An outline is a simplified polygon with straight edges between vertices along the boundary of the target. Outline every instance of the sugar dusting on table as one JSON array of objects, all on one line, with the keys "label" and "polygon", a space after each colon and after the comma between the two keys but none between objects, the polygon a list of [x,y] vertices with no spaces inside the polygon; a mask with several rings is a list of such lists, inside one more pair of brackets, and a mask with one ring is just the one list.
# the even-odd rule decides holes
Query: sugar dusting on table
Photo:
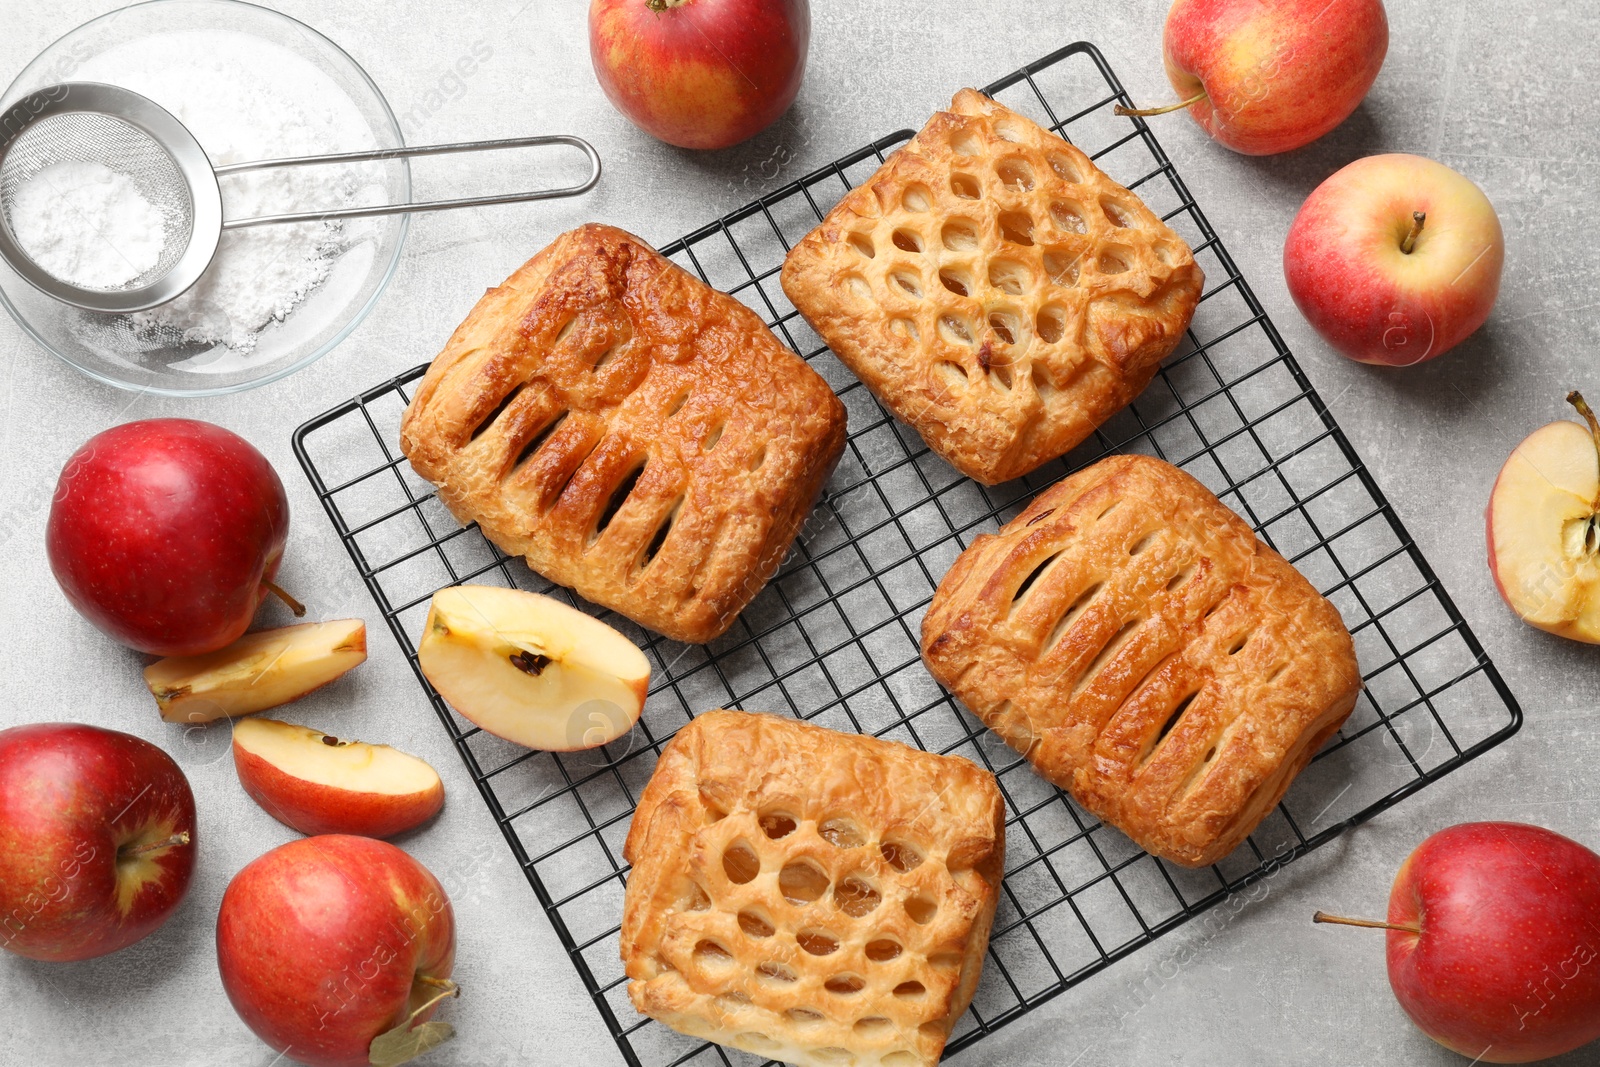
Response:
[{"label": "sugar dusting on table", "polygon": [[[356,105],[314,66],[284,48],[252,36],[226,31],[196,31],[143,39],[98,55],[80,68],[77,78],[112,83],[145,95],[179,118],[217,165],[375,147],[372,134]],[[226,345],[242,355],[254,348],[262,330],[290,315],[326,278],[346,243],[345,228],[333,220],[224,231],[211,267],[191,290],[165,305],[129,316],[137,331],[144,334],[181,335],[185,343]],[[375,172],[369,164],[305,167],[249,172],[219,178],[225,219],[328,209],[372,201]]]}]

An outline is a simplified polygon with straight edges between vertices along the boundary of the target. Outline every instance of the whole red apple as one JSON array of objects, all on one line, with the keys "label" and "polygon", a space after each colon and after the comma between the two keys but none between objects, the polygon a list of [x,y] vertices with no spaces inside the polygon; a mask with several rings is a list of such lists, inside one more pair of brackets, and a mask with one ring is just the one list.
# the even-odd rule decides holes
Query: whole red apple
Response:
[{"label": "whole red apple", "polygon": [[802,82],[808,50],[810,23],[809,0],[592,0],[589,16],[590,53],[596,76],[611,103],[645,132],[680,148],[723,149],[748,139],[775,122],[793,102]]},{"label": "whole red apple", "polygon": [[1384,154],[1361,159],[1336,172],[1311,194],[1292,223],[1284,249],[1284,271],[1290,293],[1306,318],[1328,343],[1352,360],[1402,367],[1435,358],[1461,342],[1484,323],[1497,300],[1504,257],[1504,240],[1498,217],[1490,201],[1472,181],[1442,164],[1411,154]]},{"label": "whole red apple", "polygon": [[126,947],[158,929],[178,906],[189,887],[195,856],[195,807],[188,781],[174,761],[154,744],[127,734],[79,724],[49,723],[14,727],[0,732],[0,945],[19,955],[45,961],[74,961],[100,956]]},{"label": "whole red apple", "polygon": [[[1600,1037],[1600,856],[1574,841],[1545,829],[1525,824],[1488,822],[1457,825],[1429,837],[1411,854],[1399,870],[1390,895],[1386,937],[1389,979],[1399,1003],[1418,1027],[1441,1045],[1481,1063],[1526,1063],[1564,1054]],[[1319,914],[1320,921],[1350,922]]]},{"label": "whole red apple", "polygon": [[1387,53],[1388,23],[1380,0],[1176,0],[1169,12],[1164,29],[1164,60],[1168,78],[1192,118],[1218,142],[1245,155],[1267,155],[1289,151],[1314,141],[1338,126],[1355,110],[1374,83]]},{"label": "whole red apple", "polygon": [[94,436],[69,459],[60,477],[49,515],[46,544],[51,567],[65,595],[77,610],[108,635],[136,649],[161,656],[196,655],[221,649],[245,633],[277,570],[288,534],[289,510],[282,482],[264,456],[242,438],[215,425],[188,419],[154,419],[123,424]]},{"label": "whole red apple", "polygon": [[385,1061],[393,1063],[395,1046],[414,1056],[449,1036],[447,1024],[426,1022],[439,1000],[457,991],[450,979],[455,947],[453,912],[443,888],[421,864],[393,845],[363,836],[325,835],[290,842],[252,861],[234,877],[223,897],[217,925],[218,962],[226,994],[245,1023],[272,1048],[313,1067],[363,1067],[373,1061],[374,1040],[387,1042]]}]

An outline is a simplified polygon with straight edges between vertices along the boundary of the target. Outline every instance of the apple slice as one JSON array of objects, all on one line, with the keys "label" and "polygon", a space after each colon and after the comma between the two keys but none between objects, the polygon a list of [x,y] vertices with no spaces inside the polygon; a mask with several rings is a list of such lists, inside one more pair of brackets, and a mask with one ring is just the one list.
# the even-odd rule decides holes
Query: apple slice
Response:
[{"label": "apple slice", "polygon": [[650,669],[644,654],[617,630],[551,597],[503,587],[457,586],[435,593],[419,647],[419,666],[432,685],[460,714],[490,733],[533,749],[571,751],[604,745],[627,732],[640,716],[647,692]]},{"label": "apple slice", "polygon": [[336,679],[366,659],[366,631],[360,619],[303,624],[249,634],[221,650],[203,655],[162,659],[144,669],[144,677],[165,721],[192,724],[246,715],[291,702]]},{"label": "apple slice", "polygon": [[1588,430],[1571,421],[1556,421],[1533,432],[1515,448],[1496,479],[1486,512],[1489,565],[1498,590],[1516,615],[1535,627],[1578,641],[1600,644],[1600,424],[1576,390],[1567,397],[1590,424]]},{"label": "apple slice", "polygon": [[342,740],[308,727],[265,718],[247,718],[235,723],[232,747],[237,774],[246,792],[275,819],[308,835],[345,833],[380,838],[400,833],[432,818],[443,806],[444,794],[440,777],[428,762],[386,745]]}]

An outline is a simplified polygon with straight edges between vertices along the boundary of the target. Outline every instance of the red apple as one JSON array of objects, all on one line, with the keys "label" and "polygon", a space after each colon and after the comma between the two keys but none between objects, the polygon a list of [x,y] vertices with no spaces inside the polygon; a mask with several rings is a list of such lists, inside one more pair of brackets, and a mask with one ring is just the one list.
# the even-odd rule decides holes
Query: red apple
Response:
[{"label": "red apple", "polygon": [[438,774],[426,761],[385,745],[343,740],[307,727],[264,718],[247,718],[235,723],[232,746],[237,773],[244,790],[274,818],[306,834],[345,833],[383,838],[408,830],[432,818],[443,806],[444,790]]},{"label": "red apple", "polygon": [[283,486],[267,459],[241,437],[212,424],[186,419],[154,419],[120,425],[91,438],[64,466],[48,519],[46,545],[51,567],[65,595],[77,610],[109,636],[140,651],[163,656],[197,655],[220,649],[242,636],[271,585],[287,539],[289,510]]},{"label": "red apple", "polygon": [[457,993],[451,974],[455,944],[453,912],[443,888],[425,867],[395,846],[363,836],[327,835],[302,839],[273,849],[244,867],[225,890],[217,923],[218,962],[225,991],[240,1017],[264,1042],[293,1060],[317,1067],[363,1067],[375,1061],[397,1063],[449,1038],[448,1024],[427,1022],[440,999]]},{"label": "red apple", "polygon": [[680,148],[722,149],[748,139],[775,122],[794,101],[803,78],[810,32],[809,0],[592,0],[589,16],[590,53],[596,76],[611,103],[645,132]]},{"label": "red apple", "polygon": [[[1600,1037],[1600,856],[1570,839],[1541,828],[1523,824],[1487,822],[1458,825],[1435,834],[1420,845],[1401,866],[1391,892],[1387,924],[1354,923],[1387,927],[1388,976],[1399,1003],[1417,1026],[1440,1044],[1479,1063],[1525,1063],[1561,1055]],[[1319,913],[1318,921],[1351,922]]]},{"label": "red apple", "polygon": [[1176,0],[1167,17],[1164,33],[1164,60],[1168,78],[1183,104],[1139,112],[1147,115],[1182,108],[1211,136],[1226,147],[1248,155],[1276,154],[1302,147],[1334,129],[1356,109],[1373,84],[1386,56],[1389,26],[1380,0]]},{"label": "red apple", "polygon": [[80,724],[50,723],[14,727],[0,732],[0,945],[22,956],[46,961],[74,961],[100,956],[131,945],[161,926],[181,902],[189,886],[195,858],[195,807],[188,781],[174,761],[154,744],[130,735]]},{"label": "red apple", "polygon": [[1498,217],[1490,201],[1472,181],[1443,165],[1415,155],[1387,154],[1363,158],[1336,172],[1312,193],[1291,225],[1284,251],[1284,270],[1290,293],[1306,318],[1328,343],[1354,361],[1403,367],[1438,357],[1473,333],[1487,318],[1497,298],[1504,257],[1504,241]]}]

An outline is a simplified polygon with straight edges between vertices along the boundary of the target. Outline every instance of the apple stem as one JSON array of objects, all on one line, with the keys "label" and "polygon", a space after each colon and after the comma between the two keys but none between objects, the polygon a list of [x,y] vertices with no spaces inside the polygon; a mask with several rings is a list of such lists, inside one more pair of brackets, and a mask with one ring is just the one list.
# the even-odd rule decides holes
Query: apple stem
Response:
[{"label": "apple stem", "polygon": [[1586,421],[1597,446],[1597,451],[1600,451],[1600,420],[1582,396],[1578,390],[1571,390],[1566,397],[1567,402],[1573,406]]},{"label": "apple stem", "polygon": [[454,1029],[447,1023],[436,1021],[421,1024],[421,1019],[443,999],[459,996],[461,989],[453,982],[417,974],[413,978],[414,982],[441,990],[408,1014],[405,1020],[374,1038],[369,1046],[367,1062],[378,1067],[397,1067],[436,1047],[454,1036]]},{"label": "apple stem", "polygon": [[1394,924],[1370,920],[1350,918],[1331,915],[1318,910],[1313,917],[1313,922],[1345,925],[1364,928],[1382,929],[1409,933],[1420,936],[1422,932],[1420,926],[1407,924]]},{"label": "apple stem", "polygon": [[262,584],[273,594],[289,607],[295,617],[303,617],[307,610],[305,606],[279,586],[271,581],[263,580]]},{"label": "apple stem", "polygon": [[1120,116],[1152,117],[1185,109],[1205,98],[1208,93],[1203,89],[1189,99],[1176,103],[1159,107],[1136,109],[1119,104],[1114,107],[1114,114]]},{"label": "apple stem", "polygon": [[190,844],[191,836],[188,831],[182,831],[162,840],[132,847],[125,847],[118,850],[118,858],[123,860],[136,858],[149,853],[176,846]]},{"label": "apple stem", "polygon": [[1411,229],[1401,243],[1401,250],[1403,254],[1409,255],[1413,252],[1416,242],[1423,230],[1427,214],[1419,211],[1412,214],[1413,223]]},{"label": "apple stem", "polygon": [[[1571,390],[1566,397],[1567,402],[1573,406],[1586,421],[1597,449],[1597,456],[1600,456],[1600,421],[1578,390]],[[1592,516],[1586,533],[1585,544],[1586,551],[1593,552],[1600,547],[1600,541],[1597,541],[1596,520],[1599,516]],[[1596,510],[1600,512],[1600,498],[1595,501]]]},{"label": "apple stem", "polygon": [[658,14],[687,2],[687,0],[646,0],[646,7],[653,12]]},{"label": "apple stem", "polygon": [[459,997],[461,991],[459,986],[447,979],[436,979],[418,975],[415,980],[421,983],[438,988],[440,991],[410,1014],[407,1025],[412,1024],[441,1001],[448,998]]}]

